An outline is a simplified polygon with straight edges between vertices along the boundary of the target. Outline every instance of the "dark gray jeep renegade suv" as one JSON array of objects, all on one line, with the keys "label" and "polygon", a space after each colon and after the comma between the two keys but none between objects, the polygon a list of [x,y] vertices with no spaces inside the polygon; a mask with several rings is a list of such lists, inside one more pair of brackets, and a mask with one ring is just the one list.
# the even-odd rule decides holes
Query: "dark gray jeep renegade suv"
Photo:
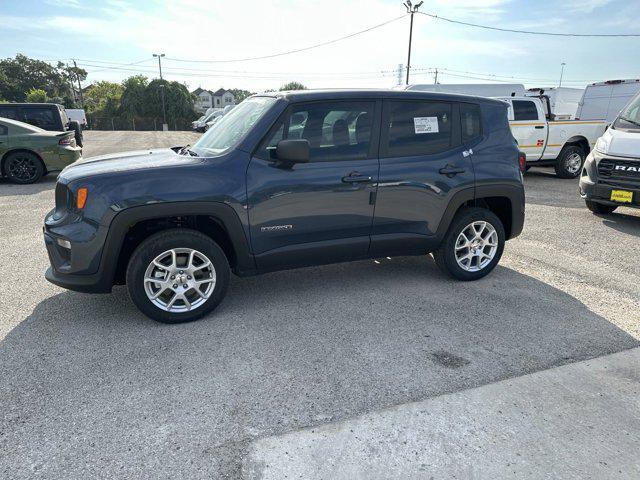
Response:
[{"label": "dark gray jeep renegade suv", "polygon": [[406,91],[335,90],[273,93],[250,97],[225,116],[192,147],[134,152],[92,158],[70,165],[60,174],[55,192],[56,206],[45,218],[44,236],[51,263],[45,278],[57,285],[84,292],[110,292],[113,285],[126,283],[133,302],[150,318],[169,323],[194,320],[212,311],[223,300],[231,272],[243,276],[297,267],[388,256],[432,254],[439,267],[460,280],[476,280],[486,275],[498,264],[506,240],[521,234],[524,220],[524,192],[517,145],[509,130],[506,103],[485,98]]}]

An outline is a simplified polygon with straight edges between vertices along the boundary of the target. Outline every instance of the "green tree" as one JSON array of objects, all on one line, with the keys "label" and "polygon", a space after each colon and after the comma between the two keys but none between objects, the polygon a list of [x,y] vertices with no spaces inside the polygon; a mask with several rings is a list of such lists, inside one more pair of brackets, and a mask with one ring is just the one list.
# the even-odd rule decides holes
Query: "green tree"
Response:
[{"label": "green tree", "polygon": [[255,92],[251,92],[247,90],[239,89],[229,89],[228,91],[232,93],[234,96],[236,104],[240,103],[245,99],[250,96],[255,94]]},{"label": "green tree", "polygon": [[84,95],[85,109],[87,113],[102,116],[108,116],[113,117],[117,116],[124,89],[122,84],[105,81],[99,81],[89,87]]},{"label": "green tree", "polygon": [[73,103],[73,81],[77,82],[77,78],[86,79],[87,72],[79,68],[69,67],[60,62],[55,66],[39,60],[31,59],[18,53],[14,58],[8,58],[0,60],[0,97],[10,101],[25,102],[27,93],[33,89],[45,91],[49,100],[67,103]]},{"label": "green tree", "polygon": [[146,90],[149,83],[147,77],[140,75],[134,75],[122,81],[123,91],[120,102],[120,112],[122,116],[128,119],[134,118],[136,116],[141,116],[145,115],[146,105],[145,106],[146,94]]},{"label": "green tree", "polygon": [[298,90],[305,90],[308,88],[307,87],[300,83],[295,81],[292,81],[287,83],[280,87],[279,91]]},{"label": "green tree", "polygon": [[186,119],[191,120],[197,116],[194,109],[192,96],[185,85],[175,81],[171,82],[164,80],[154,79],[147,86],[145,93],[146,114],[161,119],[163,115],[162,108],[162,88],[164,88],[164,93],[166,116],[168,122],[173,123]]},{"label": "green tree", "polygon": [[26,95],[26,101],[32,103],[46,103],[48,99],[45,91],[41,89],[36,89],[32,88]]}]

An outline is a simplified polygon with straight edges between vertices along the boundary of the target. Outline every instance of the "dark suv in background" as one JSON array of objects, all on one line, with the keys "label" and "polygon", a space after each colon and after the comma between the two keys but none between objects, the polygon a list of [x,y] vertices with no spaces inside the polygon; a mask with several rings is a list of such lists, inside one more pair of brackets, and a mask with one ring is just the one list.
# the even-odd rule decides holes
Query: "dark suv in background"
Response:
[{"label": "dark suv in background", "polygon": [[70,120],[67,116],[64,106],[58,104],[48,103],[0,103],[0,117],[7,118],[30,124],[48,131],[55,131],[59,132],[68,131],[74,131],[75,142],[79,147],[83,147],[83,139],[82,130],[79,122]]},{"label": "dark suv in background", "polygon": [[149,317],[169,323],[193,320],[213,310],[225,295],[231,272],[243,276],[297,267],[388,256],[433,254],[438,266],[459,280],[476,280],[488,274],[499,262],[506,240],[521,234],[524,220],[524,192],[517,145],[510,131],[505,102],[484,98],[406,91],[329,91],[278,92],[248,98],[218,122],[192,147],[120,154],[80,161],[61,172],[55,192],[56,208],[46,216],[44,236],[52,266],[46,273],[47,280],[66,288],[87,292],[111,292],[112,285],[126,283],[133,302]]}]

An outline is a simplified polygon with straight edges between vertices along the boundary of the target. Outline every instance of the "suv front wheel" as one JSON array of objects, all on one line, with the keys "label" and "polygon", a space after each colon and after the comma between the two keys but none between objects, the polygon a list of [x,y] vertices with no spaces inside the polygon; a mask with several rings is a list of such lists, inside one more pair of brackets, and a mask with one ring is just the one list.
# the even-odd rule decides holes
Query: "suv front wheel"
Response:
[{"label": "suv front wheel", "polygon": [[198,319],[215,309],[224,297],[229,282],[230,272],[228,261],[222,249],[209,237],[197,231],[188,229],[173,229],[157,233],[144,240],[133,253],[129,262],[126,275],[126,282],[130,297],[136,306],[147,316],[162,323],[181,323]]},{"label": "suv front wheel", "polygon": [[460,280],[467,281],[480,279],[492,271],[499,261],[503,252],[505,241],[505,234],[503,225],[499,218],[488,209],[475,208],[465,208],[456,214],[439,249],[432,253],[439,268],[444,272]]}]

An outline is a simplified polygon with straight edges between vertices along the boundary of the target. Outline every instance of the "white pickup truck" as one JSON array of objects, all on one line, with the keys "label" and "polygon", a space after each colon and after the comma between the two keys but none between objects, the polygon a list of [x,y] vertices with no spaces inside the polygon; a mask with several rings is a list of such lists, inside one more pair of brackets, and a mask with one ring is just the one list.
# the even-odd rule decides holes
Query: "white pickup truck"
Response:
[{"label": "white pickup truck", "polygon": [[[519,147],[526,155],[527,167],[535,165],[544,166],[553,166],[558,176],[562,178],[576,178],[579,174],[585,160],[598,138],[604,133],[607,123],[603,121],[589,121],[569,120],[553,121],[553,114],[547,116],[542,102],[548,102],[548,97],[543,96],[539,97],[498,97],[509,104],[509,121],[513,136],[517,140]],[[547,104],[547,111],[551,110]]]}]

